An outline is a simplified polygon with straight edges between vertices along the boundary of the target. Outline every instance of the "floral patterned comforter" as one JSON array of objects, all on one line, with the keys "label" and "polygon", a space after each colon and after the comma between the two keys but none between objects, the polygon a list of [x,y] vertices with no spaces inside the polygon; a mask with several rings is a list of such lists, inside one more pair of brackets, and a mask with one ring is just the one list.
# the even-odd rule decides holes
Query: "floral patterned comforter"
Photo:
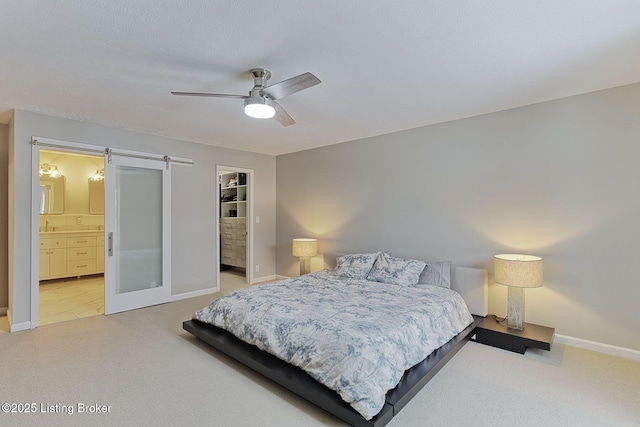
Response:
[{"label": "floral patterned comforter", "polygon": [[386,392],[396,386],[405,371],[421,361],[468,326],[473,320],[462,297],[450,289],[434,286],[407,287],[341,277],[328,270],[295,278],[241,289],[224,296],[194,314],[195,319],[223,328],[243,340],[304,370],[316,380],[335,391],[367,420],[376,415],[384,405]]}]

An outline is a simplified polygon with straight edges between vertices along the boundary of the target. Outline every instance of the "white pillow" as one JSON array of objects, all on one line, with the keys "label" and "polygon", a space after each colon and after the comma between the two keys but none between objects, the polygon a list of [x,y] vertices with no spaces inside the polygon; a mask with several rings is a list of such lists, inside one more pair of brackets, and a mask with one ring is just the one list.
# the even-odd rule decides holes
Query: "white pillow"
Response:
[{"label": "white pillow", "polygon": [[425,267],[420,276],[417,285],[432,285],[450,288],[451,281],[450,276],[452,261],[443,261],[439,262],[427,262]]},{"label": "white pillow", "polygon": [[345,277],[357,279],[366,279],[380,252],[376,252],[374,253],[350,254],[337,257],[336,261],[337,263],[335,270],[336,274]]},{"label": "white pillow", "polygon": [[426,263],[422,261],[410,259],[395,258],[385,253],[381,253],[376,260],[371,270],[368,275],[367,280],[404,286],[409,286],[417,284],[421,273],[425,269]]}]

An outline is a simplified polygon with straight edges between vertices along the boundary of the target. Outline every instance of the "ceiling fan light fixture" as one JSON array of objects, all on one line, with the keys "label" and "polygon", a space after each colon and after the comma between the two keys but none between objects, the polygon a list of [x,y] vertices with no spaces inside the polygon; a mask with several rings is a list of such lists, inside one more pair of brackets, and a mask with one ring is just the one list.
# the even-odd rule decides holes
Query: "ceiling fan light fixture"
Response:
[{"label": "ceiling fan light fixture", "polygon": [[245,100],[244,105],[245,114],[253,118],[266,119],[271,118],[275,116],[275,103],[270,99],[262,97],[250,97]]},{"label": "ceiling fan light fixture", "polygon": [[244,99],[245,114],[253,118],[258,118],[263,119],[274,118],[283,126],[289,126],[296,123],[294,119],[289,115],[281,105],[275,101],[321,83],[319,79],[309,72],[307,72],[280,82],[267,86],[267,82],[272,74],[268,70],[261,68],[255,68],[249,71],[254,80],[254,86],[250,91],[248,96],[244,95],[217,93],[193,92],[180,92],[172,91],[171,94],[181,96],[195,96],[221,98]]}]

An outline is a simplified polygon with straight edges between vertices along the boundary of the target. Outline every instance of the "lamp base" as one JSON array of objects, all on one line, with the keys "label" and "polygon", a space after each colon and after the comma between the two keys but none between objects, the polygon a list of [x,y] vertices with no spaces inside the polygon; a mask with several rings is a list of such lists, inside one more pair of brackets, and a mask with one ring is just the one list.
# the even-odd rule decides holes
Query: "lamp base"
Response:
[{"label": "lamp base", "polygon": [[309,274],[310,272],[310,257],[300,257],[300,275]]},{"label": "lamp base", "polygon": [[507,325],[509,329],[524,330],[525,308],[524,288],[509,286],[508,291],[507,318]]}]

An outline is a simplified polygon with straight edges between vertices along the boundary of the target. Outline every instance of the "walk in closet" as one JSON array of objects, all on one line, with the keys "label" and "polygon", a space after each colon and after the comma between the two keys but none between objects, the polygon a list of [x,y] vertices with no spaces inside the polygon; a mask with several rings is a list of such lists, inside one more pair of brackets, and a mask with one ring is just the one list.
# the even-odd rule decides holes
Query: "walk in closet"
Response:
[{"label": "walk in closet", "polygon": [[219,174],[220,196],[220,258],[221,270],[227,269],[231,267],[246,268],[247,224],[247,181],[245,173],[237,172],[225,172]]}]

